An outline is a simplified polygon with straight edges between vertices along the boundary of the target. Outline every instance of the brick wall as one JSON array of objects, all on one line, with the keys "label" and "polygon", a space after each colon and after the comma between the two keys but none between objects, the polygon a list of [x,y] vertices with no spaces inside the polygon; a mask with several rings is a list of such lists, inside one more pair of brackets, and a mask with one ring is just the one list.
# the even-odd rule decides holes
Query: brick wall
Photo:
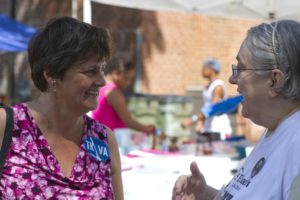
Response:
[{"label": "brick wall", "polygon": [[[128,32],[140,31],[142,36],[141,57],[141,63],[138,63],[142,69],[142,92],[153,94],[187,94],[187,88],[194,86],[202,86],[206,84],[200,73],[203,60],[209,57],[215,57],[219,59],[222,65],[222,70],[219,77],[228,84],[229,95],[234,95],[236,90],[235,86],[230,85],[227,81],[231,73],[231,64],[236,63],[235,58],[240,45],[246,34],[247,30],[259,22],[252,20],[228,19],[183,13],[159,12],[144,11],[124,8],[114,7],[93,3],[93,24],[108,27],[113,33],[117,32],[120,34],[113,34],[118,47],[119,43],[126,44],[116,49],[116,52],[127,52],[122,54],[129,57],[134,57],[136,45],[135,41],[129,36]],[[242,117],[238,117],[236,128],[237,132],[245,134],[251,141],[256,141],[260,135],[261,129]],[[242,119],[243,123],[239,123]]]},{"label": "brick wall", "polygon": [[[222,66],[222,70],[220,77],[226,81],[231,73],[231,64],[235,62],[235,58],[241,43],[246,34],[246,31],[253,25],[258,23],[257,21],[233,19],[228,19],[208,17],[199,15],[183,13],[142,11],[131,9],[114,7],[93,3],[93,24],[107,27],[114,31],[130,30],[139,29],[142,34],[142,60],[141,67],[143,67],[142,92],[154,94],[185,94],[186,88],[192,85],[202,85],[206,83],[201,77],[200,72],[203,60],[208,57],[215,57],[220,59]],[[234,94],[235,88],[231,86],[229,88],[230,94]],[[127,48],[131,57],[134,48]]]},{"label": "brick wall", "polygon": [[[144,91],[155,93],[170,93],[183,94],[189,85],[201,85],[205,84],[200,72],[203,60],[209,57],[214,57],[219,58],[222,65],[222,70],[220,76],[223,80],[227,80],[231,72],[231,64],[235,62],[235,58],[241,42],[245,36],[247,29],[256,22],[252,21],[238,20],[231,20],[201,16],[187,14],[161,13],[157,13],[157,18],[161,31],[165,48],[164,51],[154,48],[151,58],[145,59],[145,75],[148,81],[143,87]],[[233,87],[229,87],[231,95],[234,91]]]}]

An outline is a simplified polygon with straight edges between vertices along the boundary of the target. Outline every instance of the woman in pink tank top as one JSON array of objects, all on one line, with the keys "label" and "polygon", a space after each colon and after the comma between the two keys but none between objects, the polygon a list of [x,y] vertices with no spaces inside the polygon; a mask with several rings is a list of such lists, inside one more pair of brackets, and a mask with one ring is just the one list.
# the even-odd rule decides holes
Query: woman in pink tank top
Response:
[{"label": "woman in pink tank top", "polygon": [[108,93],[113,93],[118,92],[118,89],[115,83],[109,83],[102,87],[99,92],[99,96],[98,100],[99,102],[97,110],[93,111],[93,118],[104,124],[110,128],[110,129],[114,130],[117,128],[125,128],[127,127],[123,120],[119,117],[118,113],[117,113],[112,105],[110,105],[109,100],[107,96]]},{"label": "woman in pink tank top", "polygon": [[[11,134],[12,139],[9,145],[0,181],[0,200],[23,199],[33,199],[96,200],[124,200],[121,173],[120,157],[116,140],[113,133],[108,127],[89,117],[85,113],[96,108],[98,104],[98,91],[105,83],[103,72],[103,65],[110,56],[110,48],[111,39],[107,30],[90,25],[69,17],[61,17],[52,21],[31,40],[28,53],[33,83],[40,92],[39,96],[31,101],[13,106],[14,116],[14,127]],[[0,107],[0,142],[4,134],[6,114],[4,110]]]},{"label": "woman in pink tank top", "polygon": [[99,100],[98,108],[92,112],[93,118],[104,124],[113,130],[120,128],[124,128],[128,127],[145,133],[147,134],[154,133],[155,129],[155,125],[144,125],[133,119],[128,110],[125,97],[122,91],[129,87],[131,84],[135,74],[134,65],[130,62],[125,64],[122,59],[114,58],[108,63],[108,65],[105,72],[106,76],[107,84],[100,89],[99,96],[98,100]]}]

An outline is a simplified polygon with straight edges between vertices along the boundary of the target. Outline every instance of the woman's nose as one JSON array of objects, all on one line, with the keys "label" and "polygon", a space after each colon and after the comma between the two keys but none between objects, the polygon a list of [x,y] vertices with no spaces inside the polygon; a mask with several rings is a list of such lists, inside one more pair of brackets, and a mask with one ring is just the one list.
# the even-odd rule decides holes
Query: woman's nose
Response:
[{"label": "woman's nose", "polygon": [[96,83],[97,85],[102,86],[106,84],[105,77],[103,73],[101,72],[97,74]]},{"label": "woman's nose", "polygon": [[229,83],[233,84],[237,84],[237,78],[232,75],[229,77]]}]

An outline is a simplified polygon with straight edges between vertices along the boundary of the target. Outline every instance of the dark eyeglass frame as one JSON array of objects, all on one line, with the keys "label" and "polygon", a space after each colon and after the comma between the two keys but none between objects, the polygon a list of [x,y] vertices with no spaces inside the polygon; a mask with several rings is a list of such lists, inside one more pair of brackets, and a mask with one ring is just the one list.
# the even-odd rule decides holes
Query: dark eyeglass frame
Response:
[{"label": "dark eyeglass frame", "polygon": [[237,68],[239,67],[235,64],[232,64],[232,77],[237,78],[239,75],[240,71],[252,70],[253,71],[267,71],[274,70],[274,68],[257,69],[255,68]]}]

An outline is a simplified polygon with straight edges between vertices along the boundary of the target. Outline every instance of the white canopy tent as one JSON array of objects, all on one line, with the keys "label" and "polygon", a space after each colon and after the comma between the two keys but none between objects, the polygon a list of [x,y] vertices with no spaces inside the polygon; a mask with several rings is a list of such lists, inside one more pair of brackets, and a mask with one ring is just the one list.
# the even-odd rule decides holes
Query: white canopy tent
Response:
[{"label": "white canopy tent", "polygon": [[300,0],[84,0],[84,20],[87,22],[91,22],[91,2],[95,2],[103,4],[138,9],[158,11],[163,11],[186,12],[205,15],[212,16],[216,16],[228,18],[234,18],[257,19],[265,21],[267,20],[282,19],[300,19]]}]

